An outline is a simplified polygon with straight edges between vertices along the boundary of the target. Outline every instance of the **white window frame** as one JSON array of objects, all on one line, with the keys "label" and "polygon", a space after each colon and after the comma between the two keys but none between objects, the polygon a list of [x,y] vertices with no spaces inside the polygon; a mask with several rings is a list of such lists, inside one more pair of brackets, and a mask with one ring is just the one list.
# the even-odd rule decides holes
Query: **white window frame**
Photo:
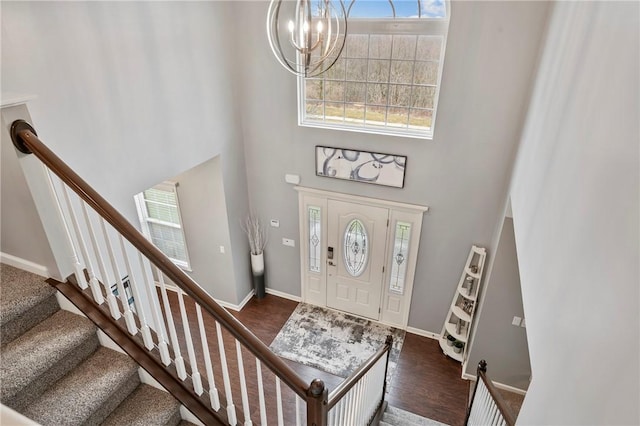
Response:
[{"label": "white window frame", "polygon": [[135,203],[143,234],[147,239],[153,243],[149,227],[149,223],[154,223],[178,229],[180,229],[184,245],[186,261],[167,256],[171,261],[182,269],[187,271],[191,271],[191,264],[185,235],[179,198],[177,187],[179,186],[177,182],[166,181],[150,188],[168,192],[172,192],[175,194],[179,223],[177,224],[156,219],[149,216],[144,195],[144,191],[134,196]]},{"label": "white window frame", "polygon": [[433,104],[433,110],[430,128],[426,131],[408,128],[386,127],[366,127],[366,125],[350,125],[331,122],[332,123],[310,120],[306,120],[305,83],[304,77],[298,77],[298,126],[340,130],[364,133],[396,136],[423,139],[433,139],[435,129],[437,110],[441,84],[449,24],[451,13],[450,2],[446,1],[446,18],[412,18],[380,19],[348,18],[348,34],[357,34],[420,35],[442,37],[442,43],[438,65],[438,74]]}]

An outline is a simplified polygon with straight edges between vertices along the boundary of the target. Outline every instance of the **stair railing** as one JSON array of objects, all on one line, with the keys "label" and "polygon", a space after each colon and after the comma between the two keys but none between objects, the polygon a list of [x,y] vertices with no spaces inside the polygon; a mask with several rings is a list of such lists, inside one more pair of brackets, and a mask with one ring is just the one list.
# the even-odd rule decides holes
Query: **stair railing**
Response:
[{"label": "stair railing", "polygon": [[376,414],[382,411],[387,381],[389,361],[393,343],[392,336],[388,336],[384,346],[380,349],[354,372],[334,390],[329,394],[328,405],[328,425],[367,425],[371,423]]},{"label": "stair railing", "polygon": [[[220,423],[252,425],[252,412],[262,425],[267,423],[323,426],[329,424],[351,425],[368,424],[383,406],[386,374],[391,346],[391,340],[329,395],[324,383],[317,379],[308,384],[291,368],[148,240],[96,191],[39,140],[33,127],[23,120],[17,120],[12,123],[10,134],[16,149],[24,154],[33,154],[44,164],[69,243],[68,254],[74,273],[59,289],[79,290],[81,297],[72,299],[78,308],[94,309],[88,302],[98,307],[102,317],[93,320],[111,336],[119,333],[137,345],[125,344],[120,346],[131,356],[147,351],[154,354],[156,364],[149,371],[165,368],[155,378],[189,409],[206,424]],[[247,387],[247,378],[257,387]],[[239,394],[241,399],[238,408],[236,401]]]},{"label": "stair railing", "polygon": [[481,360],[477,369],[477,378],[474,391],[470,405],[466,416],[465,425],[476,426],[486,426],[490,425],[501,426],[515,426],[515,417],[500,393],[487,376],[487,364],[485,360]]}]

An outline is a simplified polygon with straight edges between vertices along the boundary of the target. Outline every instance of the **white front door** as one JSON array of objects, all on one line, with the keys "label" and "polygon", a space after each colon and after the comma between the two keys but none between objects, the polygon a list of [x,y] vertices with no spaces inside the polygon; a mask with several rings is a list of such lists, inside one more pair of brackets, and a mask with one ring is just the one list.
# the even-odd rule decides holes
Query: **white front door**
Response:
[{"label": "white front door", "polygon": [[327,257],[327,275],[326,280],[327,306],[336,309],[376,320],[380,319],[380,312],[389,212],[386,208],[328,199]]}]

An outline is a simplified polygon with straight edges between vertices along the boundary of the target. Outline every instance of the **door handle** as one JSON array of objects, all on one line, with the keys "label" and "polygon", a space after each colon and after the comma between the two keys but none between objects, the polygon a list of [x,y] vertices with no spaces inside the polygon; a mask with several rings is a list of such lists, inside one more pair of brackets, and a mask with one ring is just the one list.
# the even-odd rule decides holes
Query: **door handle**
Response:
[{"label": "door handle", "polygon": [[329,266],[336,266],[336,264],[331,260],[329,260],[328,263]]}]

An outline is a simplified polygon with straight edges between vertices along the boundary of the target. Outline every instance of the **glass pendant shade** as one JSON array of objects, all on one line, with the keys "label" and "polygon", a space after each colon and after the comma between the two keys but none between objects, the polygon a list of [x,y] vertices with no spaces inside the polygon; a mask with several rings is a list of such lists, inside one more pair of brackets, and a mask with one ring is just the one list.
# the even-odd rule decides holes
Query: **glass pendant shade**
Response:
[{"label": "glass pendant shade", "polygon": [[344,47],[347,28],[347,21],[344,6],[341,0],[272,0],[270,4],[267,19],[267,32],[270,45],[273,52],[281,65],[294,74],[306,77],[316,76],[328,70],[337,60]]}]

